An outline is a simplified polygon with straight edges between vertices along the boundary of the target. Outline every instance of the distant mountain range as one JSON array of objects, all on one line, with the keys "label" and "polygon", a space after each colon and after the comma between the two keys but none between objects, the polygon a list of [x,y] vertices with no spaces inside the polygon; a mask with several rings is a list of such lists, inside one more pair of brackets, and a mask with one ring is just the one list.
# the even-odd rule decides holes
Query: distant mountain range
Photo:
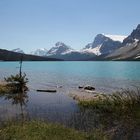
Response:
[{"label": "distant mountain range", "polygon": [[53,58],[56,58],[66,60],[73,60],[71,61],[78,60],[84,60],[88,58],[92,58],[91,57],[96,55],[90,52],[91,53],[89,53],[82,51],[75,50],[73,49],[69,46],[61,42],[57,42],[54,47],[51,48],[46,54],[46,56]]},{"label": "distant mountain range", "polygon": [[58,59],[45,57],[37,56],[33,55],[29,55],[21,53],[10,51],[2,49],[0,49],[0,61],[20,61],[22,57],[23,61],[58,61]]},{"label": "distant mountain range", "polygon": [[[98,34],[95,38],[92,43],[88,43],[83,49],[79,50],[75,50],[68,45],[62,42],[57,42],[55,45],[55,46],[48,50],[44,48],[42,49],[38,49],[34,51],[33,50],[30,54],[37,56],[43,56],[43,58],[47,57],[48,58],[54,58],[59,59],[76,61],[77,60],[121,60],[140,60],[140,24],[139,24],[136,29],[132,31],[132,33],[128,36],[116,35],[112,35]],[[19,48],[12,50],[13,52],[20,53],[24,54],[23,50],[22,50]]]},{"label": "distant mountain range", "polygon": [[[87,60],[93,57],[96,57],[102,55],[107,55],[113,52],[120,47],[123,39],[127,37],[125,36],[108,35],[98,34],[95,38],[93,42],[88,44],[83,49],[79,50],[75,50],[69,46],[65,44],[62,42],[57,42],[54,47],[52,47],[49,51],[45,50],[42,52],[40,54],[38,50],[36,50],[40,56],[47,56],[49,57],[62,59],[67,60]],[[34,53],[35,55],[37,54],[35,53]]]}]

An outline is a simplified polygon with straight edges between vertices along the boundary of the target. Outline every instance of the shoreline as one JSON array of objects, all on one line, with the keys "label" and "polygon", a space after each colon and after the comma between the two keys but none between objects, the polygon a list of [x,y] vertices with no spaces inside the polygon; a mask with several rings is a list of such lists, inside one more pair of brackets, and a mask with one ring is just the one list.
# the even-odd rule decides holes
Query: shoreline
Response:
[{"label": "shoreline", "polygon": [[100,93],[95,90],[96,91],[82,90],[84,89],[80,90],[75,90],[74,92],[74,90],[69,93],[68,95],[74,99],[72,100],[75,100],[79,102],[80,101],[90,101],[98,98],[102,96],[104,93]]}]

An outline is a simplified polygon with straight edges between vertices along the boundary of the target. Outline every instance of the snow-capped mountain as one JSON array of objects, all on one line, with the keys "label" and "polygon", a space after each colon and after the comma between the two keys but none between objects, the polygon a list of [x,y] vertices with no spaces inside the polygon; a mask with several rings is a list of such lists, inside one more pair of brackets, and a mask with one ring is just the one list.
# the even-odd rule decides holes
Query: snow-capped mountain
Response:
[{"label": "snow-capped mountain", "polygon": [[31,54],[39,56],[45,56],[47,54],[48,50],[44,48],[41,48],[36,50],[31,52]]},{"label": "snow-capped mountain", "polygon": [[57,55],[64,55],[68,53],[72,53],[70,52],[74,51],[71,47],[61,42],[57,42],[54,47],[51,48],[47,53],[48,56]]},{"label": "snow-capped mountain", "polygon": [[94,43],[90,43],[87,45],[85,47],[82,51],[90,53],[93,53],[98,56],[103,55],[107,55],[113,52],[117,49],[121,47],[121,43],[124,38],[126,38],[126,36],[112,35],[98,34],[95,38],[93,42]]},{"label": "snow-capped mountain", "polygon": [[10,51],[15,52],[24,54],[24,51],[19,48],[17,48]]},{"label": "snow-capped mountain", "polygon": [[92,53],[82,52],[84,51],[75,50],[69,46],[61,42],[57,42],[54,47],[51,48],[48,52],[46,56],[52,57],[53,58],[57,58],[65,60],[85,60],[94,56],[96,55]]}]

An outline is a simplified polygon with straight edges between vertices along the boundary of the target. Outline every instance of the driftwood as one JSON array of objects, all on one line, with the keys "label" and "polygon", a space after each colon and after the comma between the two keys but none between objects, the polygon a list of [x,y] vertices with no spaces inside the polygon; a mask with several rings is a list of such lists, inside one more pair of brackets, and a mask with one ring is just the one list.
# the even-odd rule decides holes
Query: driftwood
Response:
[{"label": "driftwood", "polygon": [[53,93],[58,92],[56,90],[52,90],[48,89],[49,90],[35,90],[38,92],[49,92]]}]

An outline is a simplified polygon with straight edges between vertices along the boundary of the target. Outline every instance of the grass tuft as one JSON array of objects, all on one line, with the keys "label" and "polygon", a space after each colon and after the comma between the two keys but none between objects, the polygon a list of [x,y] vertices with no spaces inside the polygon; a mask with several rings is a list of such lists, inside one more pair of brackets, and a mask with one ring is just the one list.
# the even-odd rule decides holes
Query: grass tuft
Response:
[{"label": "grass tuft", "polygon": [[115,113],[120,112],[124,113],[126,112],[137,111],[138,107],[139,109],[140,103],[140,91],[139,89],[135,90],[131,90],[127,89],[129,90],[124,90],[120,92],[117,92],[113,94],[108,95],[102,94],[102,96],[100,96],[95,99],[88,101],[79,101],[79,106],[86,108],[92,108],[103,110],[109,112],[117,112]]},{"label": "grass tuft", "polygon": [[112,134],[112,139],[118,137],[118,139],[135,139],[135,135],[139,135],[140,125],[140,89],[131,90],[127,89],[129,90],[124,90],[120,92],[117,92],[113,94],[109,95],[103,95],[93,100],[87,101],[79,101],[79,105],[81,109],[85,109],[86,110],[88,109],[94,112],[97,111],[98,111],[100,118],[100,123],[103,125],[104,129],[108,130],[108,132],[111,136]]}]

